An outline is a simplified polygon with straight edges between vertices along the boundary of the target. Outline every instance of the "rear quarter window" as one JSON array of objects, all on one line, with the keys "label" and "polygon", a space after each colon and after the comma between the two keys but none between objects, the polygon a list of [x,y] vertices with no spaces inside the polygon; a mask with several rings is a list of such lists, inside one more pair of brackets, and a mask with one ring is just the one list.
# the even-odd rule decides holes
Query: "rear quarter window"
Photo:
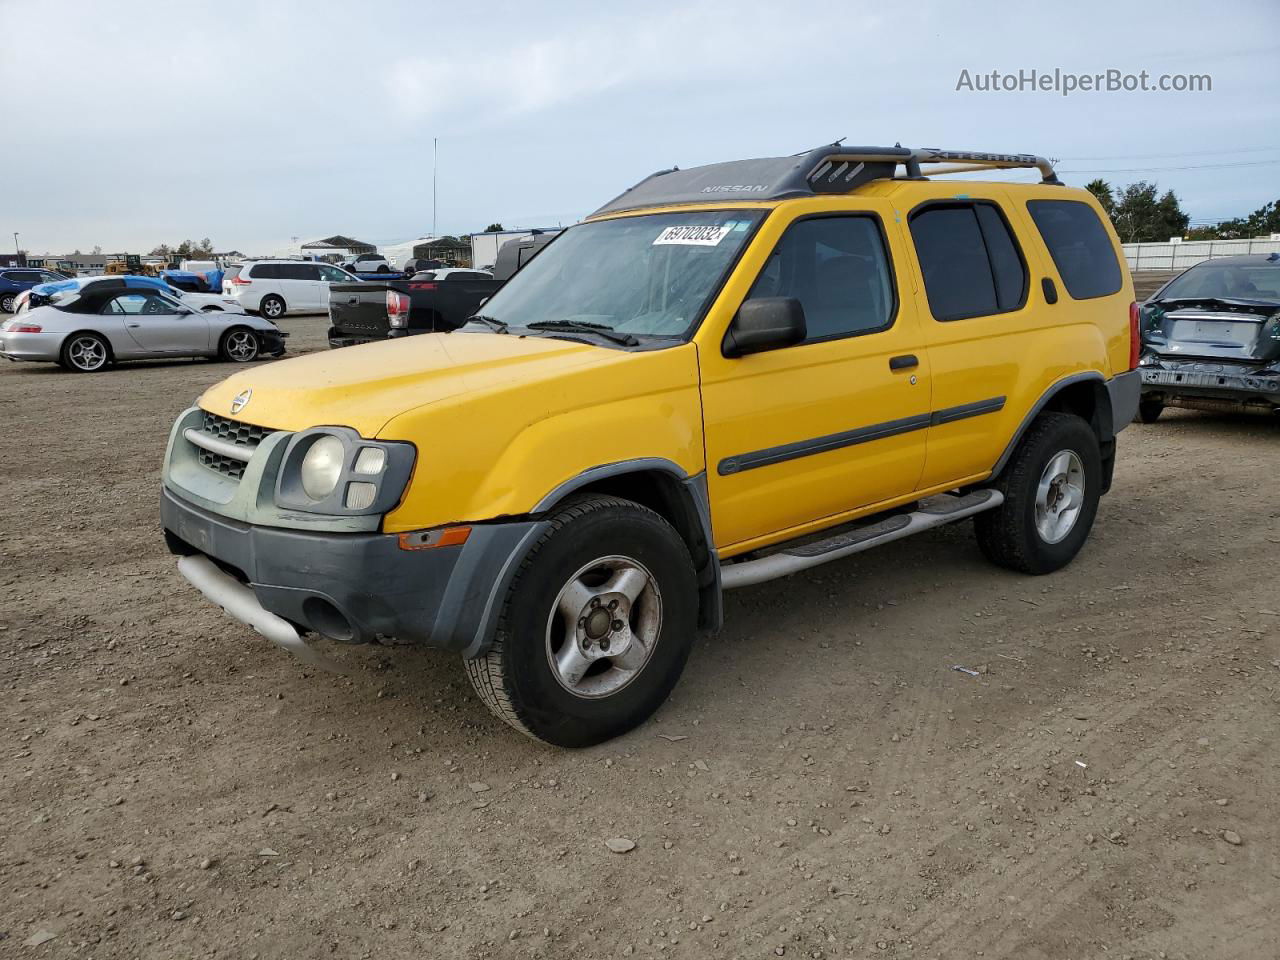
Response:
[{"label": "rear quarter window", "polygon": [[1032,200],[1027,203],[1028,210],[1050,253],[1069,295],[1076,300],[1090,299],[1112,295],[1120,291],[1123,282],[1121,270],[1108,233],[1092,207],[1083,202],[1067,200]]}]

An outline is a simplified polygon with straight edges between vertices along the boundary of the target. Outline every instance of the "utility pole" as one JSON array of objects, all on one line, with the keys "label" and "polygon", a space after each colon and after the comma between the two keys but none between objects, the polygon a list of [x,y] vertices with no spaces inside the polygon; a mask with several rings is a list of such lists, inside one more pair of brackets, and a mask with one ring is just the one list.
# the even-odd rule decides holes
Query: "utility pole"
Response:
[{"label": "utility pole", "polygon": [[15,245],[15,252],[19,254],[21,253],[18,240],[19,234],[16,230],[13,234]]},{"label": "utility pole", "polygon": [[438,160],[438,137],[433,137],[433,173],[432,234],[433,240],[437,235],[437,182]]}]

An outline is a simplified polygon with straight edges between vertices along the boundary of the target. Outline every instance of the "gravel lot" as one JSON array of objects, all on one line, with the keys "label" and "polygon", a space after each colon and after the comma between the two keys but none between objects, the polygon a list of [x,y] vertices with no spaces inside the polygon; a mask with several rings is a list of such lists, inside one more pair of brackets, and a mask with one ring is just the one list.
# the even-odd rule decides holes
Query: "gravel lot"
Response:
[{"label": "gravel lot", "polygon": [[[134,365],[88,377],[30,364],[0,367],[0,427],[6,494],[0,508],[0,719],[0,957],[758,957],[1259,958],[1280,956],[1280,595],[1280,507],[1276,492],[1280,421],[1178,412],[1124,434],[1114,492],[1104,500],[1091,543],[1073,567],[1045,579],[1024,578],[985,566],[965,524],[730,596],[724,633],[699,642],[681,686],[657,719],[621,740],[581,752],[562,752],[527,741],[486,714],[453,656],[400,648],[342,648],[350,677],[312,672],[210,608],[179,578],[156,524],[160,457],[172,417],[230,366],[185,361]],[[287,319],[292,351],[321,348],[324,318]],[[630,853],[610,852],[613,837],[635,841]]]}]

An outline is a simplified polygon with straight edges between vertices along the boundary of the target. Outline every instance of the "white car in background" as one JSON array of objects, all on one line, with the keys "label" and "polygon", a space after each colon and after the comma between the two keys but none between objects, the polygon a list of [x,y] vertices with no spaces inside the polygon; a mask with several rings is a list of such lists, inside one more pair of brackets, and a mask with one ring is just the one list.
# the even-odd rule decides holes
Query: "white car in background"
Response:
[{"label": "white car in background", "polygon": [[272,321],[289,313],[328,313],[329,283],[361,282],[359,278],[337,266],[319,262],[281,259],[249,261],[228,266],[223,279],[223,296],[235,299],[245,311],[258,313]]},{"label": "white car in background", "polygon": [[366,273],[391,273],[393,268],[385,256],[375,253],[364,253],[340,262],[340,266],[353,272]]}]

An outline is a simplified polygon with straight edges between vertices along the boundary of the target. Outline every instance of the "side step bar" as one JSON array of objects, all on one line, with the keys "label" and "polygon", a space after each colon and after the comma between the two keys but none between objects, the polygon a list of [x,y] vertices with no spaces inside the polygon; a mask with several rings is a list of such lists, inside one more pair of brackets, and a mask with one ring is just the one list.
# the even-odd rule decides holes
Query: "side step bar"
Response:
[{"label": "side step bar", "polygon": [[948,495],[930,499],[916,512],[892,516],[878,522],[818,541],[788,548],[758,559],[725,563],[721,568],[722,586],[727,589],[749,586],[792,574],[998,507],[1004,502],[1003,493],[993,489],[983,489],[958,497]]}]

